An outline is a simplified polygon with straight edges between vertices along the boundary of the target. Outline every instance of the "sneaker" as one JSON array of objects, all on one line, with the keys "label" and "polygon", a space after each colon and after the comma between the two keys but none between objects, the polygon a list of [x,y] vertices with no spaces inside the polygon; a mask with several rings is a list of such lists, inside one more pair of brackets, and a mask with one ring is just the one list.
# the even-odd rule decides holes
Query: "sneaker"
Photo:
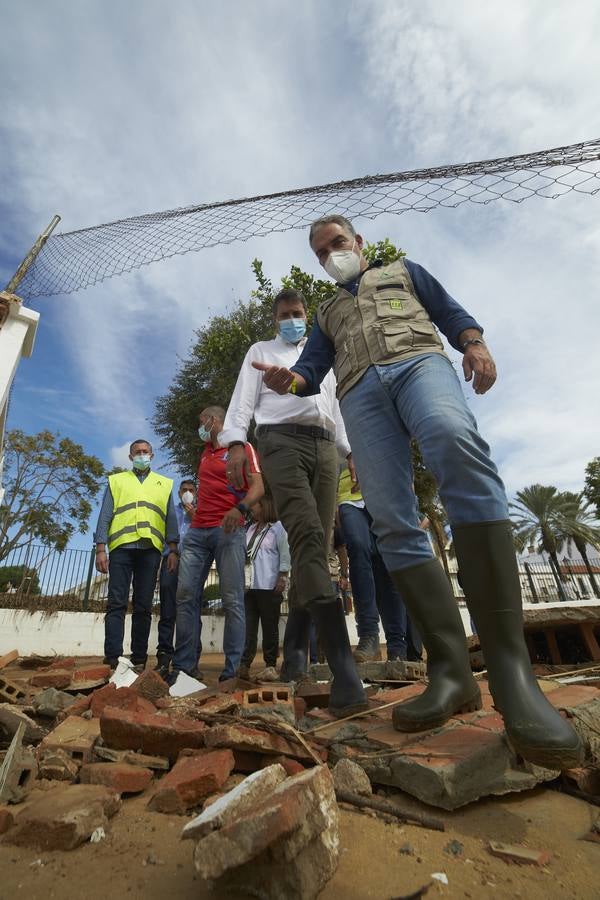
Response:
[{"label": "sneaker", "polygon": [[157,655],[157,662],[154,670],[156,671],[164,678],[169,671],[171,663],[171,656],[167,653],[159,652]]},{"label": "sneaker", "polygon": [[387,659],[388,662],[406,662],[407,659],[406,656],[401,656],[400,654],[396,654],[392,653],[393,654],[388,654]]},{"label": "sneaker", "polygon": [[237,676],[242,679],[246,680],[250,680],[250,667],[243,664],[241,664],[238,669]]},{"label": "sneaker", "polygon": [[355,662],[360,663],[371,661],[377,661],[381,660],[381,653],[378,635],[371,635],[359,638],[359,642],[353,654]]},{"label": "sneaker", "polygon": [[116,669],[116,668],[118,664],[118,658],[114,658],[104,657],[103,662],[104,665],[109,665],[112,670]]},{"label": "sneaker", "polygon": [[273,682],[279,680],[279,675],[275,667],[270,666],[256,674],[256,679],[261,682]]}]

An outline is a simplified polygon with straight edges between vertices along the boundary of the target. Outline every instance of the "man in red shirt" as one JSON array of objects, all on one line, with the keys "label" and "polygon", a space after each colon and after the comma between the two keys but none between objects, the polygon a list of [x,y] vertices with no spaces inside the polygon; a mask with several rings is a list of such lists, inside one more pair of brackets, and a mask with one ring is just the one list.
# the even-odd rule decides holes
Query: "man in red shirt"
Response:
[{"label": "man in red shirt", "polygon": [[198,466],[198,486],[196,511],[181,546],[176,603],[176,641],[172,673],[169,679],[172,684],[180,671],[193,675],[197,673],[200,620],[198,607],[204,585],[212,564],[216,560],[225,615],[223,646],[225,665],[219,680],[235,677],[245,644],[244,575],[246,540],[244,525],[246,512],[265,494],[255,449],[249,443],[245,444],[246,461],[243,486],[239,490],[229,483],[225,468],[230,452],[218,445],[217,436],[223,429],[225,411],[219,406],[209,406],[200,413],[198,435],[205,445]]}]

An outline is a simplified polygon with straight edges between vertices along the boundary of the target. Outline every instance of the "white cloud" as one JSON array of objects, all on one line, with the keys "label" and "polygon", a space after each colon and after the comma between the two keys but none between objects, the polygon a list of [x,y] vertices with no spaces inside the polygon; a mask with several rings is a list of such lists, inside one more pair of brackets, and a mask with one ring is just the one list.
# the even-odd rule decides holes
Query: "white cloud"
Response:
[{"label": "white cloud", "polygon": [[[0,96],[4,111],[3,155],[7,161],[1,195],[15,229],[0,244],[0,253],[14,252],[15,233],[33,235],[59,210],[65,231],[137,213],[336,180],[358,175],[504,155],[574,142],[600,134],[597,100],[600,60],[596,47],[600,10],[585,0],[550,7],[539,0],[454,4],[394,2],[354,3],[346,13],[318,2],[283,5],[272,0],[219,6],[182,0],[172,8],[154,0],[135,0],[120,7],[90,0],[80,2],[23,0],[3,12],[9,40],[0,61]],[[358,222],[371,240],[388,234],[435,274],[482,322],[499,364],[499,384],[483,399],[466,392],[512,491],[532,481],[550,481],[560,487],[579,487],[585,462],[599,452],[596,347],[600,330],[597,291],[600,273],[597,198],[569,196],[557,201],[530,200],[518,206],[498,203]],[[224,246],[168,260],[70,297],[43,301],[42,325],[77,369],[75,391],[96,435],[104,433],[113,462],[123,449],[118,442],[147,432],[155,394],[165,391],[198,326],[249,292],[251,259],[257,254],[275,281],[294,262],[318,272],[301,231]]]},{"label": "white cloud", "polygon": [[114,446],[110,448],[109,455],[111,466],[117,466],[126,469],[130,468],[132,462],[129,460],[130,442],[129,440],[120,446]]}]

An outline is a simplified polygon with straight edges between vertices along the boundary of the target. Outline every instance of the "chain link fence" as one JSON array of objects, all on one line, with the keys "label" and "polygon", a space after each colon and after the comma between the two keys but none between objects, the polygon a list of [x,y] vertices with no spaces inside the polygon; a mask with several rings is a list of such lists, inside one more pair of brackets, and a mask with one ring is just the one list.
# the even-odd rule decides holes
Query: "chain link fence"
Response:
[{"label": "chain link fence", "polygon": [[70,293],[142,267],[156,261],[209,247],[306,227],[315,219],[326,214],[337,213],[352,218],[374,218],[383,214],[399,215],[409,211],[428,212],[439,207],[456,208],[466,203],[484,205],[497,200],[520,203],[531,198],[555,199],[569,193],[595,195],[600,189],[600,138],[567,146],[516,156],[364,177],[322,185],[234,200],[203,204],[136,216],[79,230],[51,235],[21,283],[19,293],[24,299]]}]

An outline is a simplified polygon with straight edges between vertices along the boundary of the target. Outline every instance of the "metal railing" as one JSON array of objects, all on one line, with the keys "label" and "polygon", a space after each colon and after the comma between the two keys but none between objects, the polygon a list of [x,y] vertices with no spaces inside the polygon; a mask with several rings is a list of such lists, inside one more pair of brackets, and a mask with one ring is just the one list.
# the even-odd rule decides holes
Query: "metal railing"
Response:
[{"label": "metal railing", "polygon": [[[0,561],[0,607],[21,608],[43,611],[104,611],[108,592],[108,576],[95,572],[95,550],[66,549],[60,552],[41,545],[29,544],[13,551]],[[519,571],[524,603],[565,602],[600,598],[600,558],[589,559],[591,575],[581,560],[562,560],[558,572],[550,562],[540,563],[519,562]],[[218,572],[212,567],[204,587],[203,609],[207,613],[221,613],[222,609]],[[451,572],[450,576],[454,594],[458,601],[465,601],[456,572]],[[154,595],[155,606],[159,601],[159,585],[157,580]],[[287,598],[283,598],[282,613],[288,613]]]}]

